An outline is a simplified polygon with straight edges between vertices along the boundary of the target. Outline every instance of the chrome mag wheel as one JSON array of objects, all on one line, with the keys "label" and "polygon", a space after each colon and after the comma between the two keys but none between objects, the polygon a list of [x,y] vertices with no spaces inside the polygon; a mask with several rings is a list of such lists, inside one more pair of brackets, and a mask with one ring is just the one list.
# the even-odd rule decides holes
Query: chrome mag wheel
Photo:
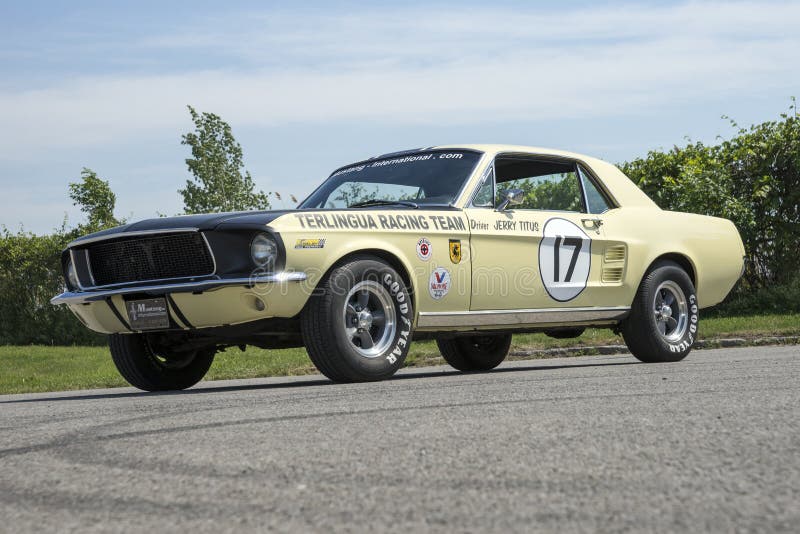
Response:
[{"label": "chrome mag wheel", "polygon": [[347,295],[343,312],[345,333],[347,338],[358,353],[367,358],[376,358],[385,352],[389,347],[394,339],[397,327],[395,307],[390,294],[379,282],[368,280],[364,280],[356,284]]},{"label": "chrome mag wheel", "polygon": [[689,317],[687,300],[683,291],[677,283],[671,280],[666,280],[660,284],[655,292],[653,303],[653,311],[658,331],[667,342],[674,343],[682,339],[688,326]]}]

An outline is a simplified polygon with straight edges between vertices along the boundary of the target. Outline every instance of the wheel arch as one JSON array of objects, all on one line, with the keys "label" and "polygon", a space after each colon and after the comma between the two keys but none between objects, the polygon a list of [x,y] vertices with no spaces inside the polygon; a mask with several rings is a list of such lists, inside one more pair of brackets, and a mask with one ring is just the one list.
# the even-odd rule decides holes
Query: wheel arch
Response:
[{"label": "wheel arch", "polygon": [[661,261],[672,261],[680,266],[687,274],[691,280],[697,292],[697,273],[696,268],[690,257],[684,254],[676,252],[670,252],[662,254],[651,261],[645,273],[645,275],[653,270],[654,266]]},{"label": "wheel arch", "polygon": [[415,316],[417,312],[417,306],[416,297],[413,280],[406,264],[395,254],[387,250],[370,248],[363,248],[361,249],[349,251],[330,265],[323,275],[322,279],[326,278],[334,269],[358,256],[373,256],[383,260],[387,263],[399,274],[403,281],[412,300]]}]

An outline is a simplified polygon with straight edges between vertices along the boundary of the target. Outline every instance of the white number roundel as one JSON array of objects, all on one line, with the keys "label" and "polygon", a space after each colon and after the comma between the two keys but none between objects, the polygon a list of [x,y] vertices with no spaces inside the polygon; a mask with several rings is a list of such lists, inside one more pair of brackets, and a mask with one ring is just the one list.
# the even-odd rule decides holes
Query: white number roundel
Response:
[{"label": "white number roundel", "polygon": [[577,225],[567,220],[559,218],[552,218],[545,223],[539,248],[539,270],[546,292],[556,301],[564,302],[574,299],[584,290],[587,284],[591,265],[591,238]]}]

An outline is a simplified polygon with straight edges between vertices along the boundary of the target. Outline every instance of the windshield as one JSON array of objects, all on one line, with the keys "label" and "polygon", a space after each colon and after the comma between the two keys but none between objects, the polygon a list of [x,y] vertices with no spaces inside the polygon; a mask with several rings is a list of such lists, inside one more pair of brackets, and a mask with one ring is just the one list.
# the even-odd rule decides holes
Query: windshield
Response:
[{"label": "windshield", "polygon": [[468,150],[429,150],[371,160],[344,167],[336,171],[309,197],[298,207],[307,208],[340,209],[352,207],[382,205],[397,202],[404,206],[445,205],[453,202],[480,159],[481,153]]}]

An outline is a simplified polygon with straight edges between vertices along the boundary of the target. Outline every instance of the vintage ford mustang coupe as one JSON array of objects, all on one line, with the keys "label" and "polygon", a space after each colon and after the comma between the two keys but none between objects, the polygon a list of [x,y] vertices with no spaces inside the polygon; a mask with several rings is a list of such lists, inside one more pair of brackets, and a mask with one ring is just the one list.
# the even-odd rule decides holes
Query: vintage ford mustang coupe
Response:
[{"label": "vintage ford mustang coupe", "polygon": [[402,366],[413,339],[434,338],[445,360],[461,371],[489,370],[500,364],[509,351],[512,333],[542,331],[553,337],[578,337],[586,327],[605,327],[620,331],[633,355],[645,363],[683,360],[697,338],[699,310],[722,301],[742,274],[744,249],[736,227],[726,219],[661,210],[617,168],[601,160],[562,151],[517,146],[465,145],[435,147],[388,154],[339,168],[294,210],[193,215],[146,220],[91,234],[70,243],[62,258],[67,291],[51,299],[54,304],[66,304],[87,328],[109,335],[112,359],[125,380],[144,390],[184,389],[202,380],[218,350],[249,345],[268,348],[305,346],[314,365],[333,381],[368,381],[388,378]]}]

